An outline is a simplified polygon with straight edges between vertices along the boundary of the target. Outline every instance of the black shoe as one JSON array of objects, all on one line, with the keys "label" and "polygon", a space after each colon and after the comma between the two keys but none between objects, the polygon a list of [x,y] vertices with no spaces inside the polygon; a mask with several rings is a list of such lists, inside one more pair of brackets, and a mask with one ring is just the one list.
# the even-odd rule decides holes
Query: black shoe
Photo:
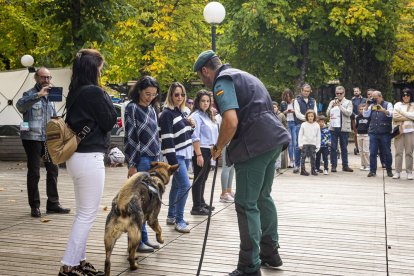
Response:
[{"label": "black shoe", "polygon": [[56,205],[52,207],[47,207],[47,213],[51,213],[66,214],[70,213],[71,209],[70,208],[66,208],[62,207],[59,203],[58,205]]},{"label": "black shoe", "polygon": [[293,171],[293,173],[296,173],[294,174],[299,173],[299,168],[297,167],[295,167]]},{"label": "black shoe", "polygon": [[204,208],[208,210],[212,209],[210,210],[213,211],[215,210],[215,207],[213,206],[210,207],[208,204],[204,203],[203,205],[202,203],[202,208]]},{"label": "black shoe", "polygon": [[140,243],[136,250],[136,252],[145,253],[150,253],[154,252],[154,248],[149,246],[144,243]]},{"label": "black shoe", "polygon": [[209,212],[208,210],[202,207],[201,208],[195,209],[193,209],[190,211],[191,215],[197,215],[204,216],[208,216]]},{"label": "black shoe", "polygon": [[318,174],[319,173],[315,170],[312,170],[311,173],[313,176],[317,176]]},{"label": "black shoe", "polygon": [[342,171],[347,172],[353,172],[353,169],[352,169],[347,166],[343,167]]},{"label": "black shoe", "polygon": [[376,173],[374,172],[368,172],[370,173],[366,176],[371,177],[375,177],[376,175]]},{"label": "black shoe", "polygon": [[335,172],[333,173],[337,172],[336,167],[332,167],[331,170],[331,172]]},{"label": "black shoe", "polygon": [[323,173],[323,170],[319,169],[316,171],[319,173]]},{"label": "black shoe", "polygon": [[267,257],[260,255],[260,258],[262,262],[262,266],[265,266],[271,268],[275,268],[279,267],[283,265],[283,261],[282,261],[280,256],[277,251],[272,255],[273,256]]},{"label": "black shoe", "polygon": [[389,177],[393,177],[393,175],[392,170],[387,170],[387,176]]},{"label": "black shoe", "polygon": [[306,168],[301,168],[301,170],[300,175],[309,176],[309,173],[304,169]]},{"label": "black shoe", "polygon": [[249,273],[241,271],[242,270],[237,269],[227,275],[232,276],[261,276],[261,272],[260,269],[254,272]]},{"label": "black shoe", "polygon": [[382,165],[382,168],[386,168],[386,167],[385,163],[380,164]]},{"label": "black shoe", "polygon": [[35,217],[36,218],[41,217],[41,212],[39,208],[32,208],[31,211],[31,217]]},{"label": "black shoe", "polygon": [[100,271],[95,268],[91,263],[87,262],[85,262],[80,268],[82,271],[86,273],[86,275],[91,276],[103,276],[106,274],[102,271]]},{"label": "black shoe", "polygon": [[154,244],[149,241],[147,241],[143,243],[148,246],[153,248],[154,249],[159,249],[160,247],[160,245],[158,244]]},{"label": "black shoe", "polygon": [[[63,267],[61,267],[59,272],[58,276],[88,276],[88,273],[84,271],[83,271],[79,266],[74,268],[69,272],[64,272]],[[100,274],[103,275],[105,274]]]}]

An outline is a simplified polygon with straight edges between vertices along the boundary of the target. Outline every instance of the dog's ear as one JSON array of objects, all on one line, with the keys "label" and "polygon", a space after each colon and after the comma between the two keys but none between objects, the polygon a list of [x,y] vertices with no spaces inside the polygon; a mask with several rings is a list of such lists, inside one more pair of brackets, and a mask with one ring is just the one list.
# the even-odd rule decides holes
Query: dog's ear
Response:
[{"label": "dog's ear", "polygon": [[170,166],[168,170],[170,175],[172,175],[176,170],[177,172],[177,170],[179,167],[179,165],[178,164]]},{"label": "dog's ear", "polygon": [[150,164],[150,168],[153,168],[157,166],[158,164],[158,162],[154,161],[153,160]]}]

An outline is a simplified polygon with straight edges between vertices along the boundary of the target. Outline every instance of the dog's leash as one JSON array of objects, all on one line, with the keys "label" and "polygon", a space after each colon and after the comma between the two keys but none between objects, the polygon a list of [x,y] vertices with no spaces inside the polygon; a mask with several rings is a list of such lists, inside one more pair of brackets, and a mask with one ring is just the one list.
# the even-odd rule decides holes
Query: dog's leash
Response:
[{"label": "dog's leash", "polygon": [[[190,186],[182,196],[173,203],[165,204],[162,200],[160,196],[159,199],[164,206],[173,206],[177,204],[181,199],[183,199],[192,188],[193,186],[205,172],[208,166],[207,167],[207,162],[204,162],[203,168],[202,169],[196,179],[194,180],[192,185],[190,185]],[[210,159],[207,160],[210,162]],[[217,170],[217,165],[216,168]]]},{"label": "dog's leash", "polygon": [[[209,212],[208,215],[207,222],[204,239],[202,250],[201,254],[198,268],[197,273],[196,275],[199,276],[200,274],[201,269],[203,261],[205,251],[207,240],[209,229],[211,218],[212,211],[211,208],[208,208]],[[216,166],[214,170],[213,180],[212,184],[210,200],[210,206],[213,206],[214,189],[215,187],[216,178],[218,167],[218,159],[217,162]]]}]

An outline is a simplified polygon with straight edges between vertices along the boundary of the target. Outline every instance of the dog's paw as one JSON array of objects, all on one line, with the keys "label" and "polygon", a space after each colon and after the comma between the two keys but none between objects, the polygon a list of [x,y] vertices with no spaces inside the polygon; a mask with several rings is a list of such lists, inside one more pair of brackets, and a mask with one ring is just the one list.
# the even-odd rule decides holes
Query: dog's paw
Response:
[{"label": "dog's paw", "polygon": [[161,244],[165,243],[164,242],[164,240],[161,235],[157,235],[156,238],[157,242]]}]

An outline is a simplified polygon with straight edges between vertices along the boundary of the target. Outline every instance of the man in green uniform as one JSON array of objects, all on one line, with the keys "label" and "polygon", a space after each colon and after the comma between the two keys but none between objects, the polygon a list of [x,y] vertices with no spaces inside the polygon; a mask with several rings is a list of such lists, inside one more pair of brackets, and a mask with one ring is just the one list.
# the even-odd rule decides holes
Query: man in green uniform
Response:
[{"label": "man in green uniform", "polygon": [[212,50],[201,52],[193,68],[205,85],[213,90],[215,102],[222,116],[222,122],[218,139],[212,150],[212,158],[216,159],[220,156],[222,149],[229,143],[226,154],[228,165],[234,164],[236,172],[236,188],[235,203],[241,242],[237,269],[230,273],[231,276],[248,275],[261,275],[260,266],[277,267],[282,266],[282,261],[278,253],[279,244],[278,240],[276,207],[270,194],[273,182],[275,167],[275,162],[277,158],[290,141],[290,137],[287,131],[274,114],[270,95],[261,81],[254,76],[246,72],[232,68],[227,64],[223,65],[221,61]]}]

